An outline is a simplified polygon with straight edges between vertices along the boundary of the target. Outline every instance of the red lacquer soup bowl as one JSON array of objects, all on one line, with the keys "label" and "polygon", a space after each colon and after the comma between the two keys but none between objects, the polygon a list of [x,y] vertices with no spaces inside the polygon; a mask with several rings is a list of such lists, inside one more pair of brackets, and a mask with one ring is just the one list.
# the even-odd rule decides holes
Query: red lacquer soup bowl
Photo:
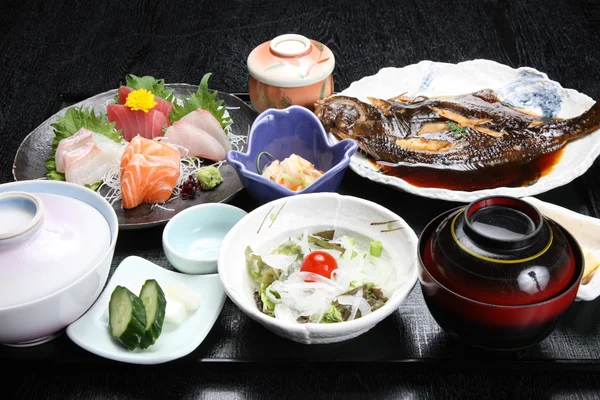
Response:
[{"label": "red lacquer soup bowl", "polygon": [[438,324],[446,331],[473,346],[499,350],[513,350],[531,346],[546,338],[553,330],[561,316],[566,312],[576,297],[584,267],[582,251],[574,237],[560,225],[543,215],[532,205],[519,199],[505,196],[494,196],[480,199],[466,206],[445,212],[430,222],[421,234],[419,241],[419,278],[427,307]]}]

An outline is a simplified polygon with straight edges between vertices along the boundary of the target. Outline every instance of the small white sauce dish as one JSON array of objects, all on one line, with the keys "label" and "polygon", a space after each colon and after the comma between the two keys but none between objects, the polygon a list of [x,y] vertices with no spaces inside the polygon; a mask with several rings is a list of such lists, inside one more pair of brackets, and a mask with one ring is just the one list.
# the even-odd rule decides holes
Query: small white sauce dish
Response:
[{"label": "small white sauce dish", "polygon": [[207,203],[191,207],[179,213],[167,223],[163,232],[162,241],[164,253],[173,267],[181,272],[189,274],[212,274],[217,273],[217,257],[223,240],[232,227],[246,215],[246,211],[231,205],[219,203]]}]

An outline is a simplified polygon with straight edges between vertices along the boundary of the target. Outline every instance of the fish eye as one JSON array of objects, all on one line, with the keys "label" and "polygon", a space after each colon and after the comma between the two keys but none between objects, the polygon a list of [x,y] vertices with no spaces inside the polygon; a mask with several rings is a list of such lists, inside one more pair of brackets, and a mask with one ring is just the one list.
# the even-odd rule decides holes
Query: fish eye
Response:
[{"label": "fish eye", "polygon": [[358,112],[353,108],[345,107],[344,111],[340,113],[336,116],[335,121],[336,126],[340,129],[348,129],[353,127],[355,122],[359,116]]}]

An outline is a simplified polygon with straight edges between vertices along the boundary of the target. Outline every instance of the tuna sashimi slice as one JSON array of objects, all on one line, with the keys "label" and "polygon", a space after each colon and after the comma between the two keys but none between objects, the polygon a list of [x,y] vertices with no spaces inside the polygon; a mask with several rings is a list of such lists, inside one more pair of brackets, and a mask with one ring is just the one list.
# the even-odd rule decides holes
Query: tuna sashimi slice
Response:
[{"label": "tuna sashimi slice", "polygon": [[92,131],[82,128],[71,136],[67,138],[62,139],[59,143],[55,154],[55,158],[56,170],[61,173],[65,173],[65,164],[64,159],[65,155],[72,151],[77,149],[88,143],[92,143],[94,140],[94,134]]},{"label": "tuna sashimi slice", "polygon": [[162,136],[162,127],[168,125],[168,119],[166,115],[159,111],[153,109],[146,113],[140,110],[133,111],[126,106],[117,104],[109,104],[107,107],[107,114],[109,122],[115,122],[115,128],[123,130],[122,135],[125,140],[130,141],[136,136],[139,135],[145,138],[151,139],[155,137]]},{"label": "tuna sashimi slice", "polygon": [[123,208],[130,209],[135,207],[142,203],[162,203],[169,199],[180,175],[180,160],[179,151],[166,144],[157,141],[144,138],[136,135],[128,144],[121,159],[121,188]]},{"label": "tuna sashimi slice", "polygon": [[123,105],[113,104],[107,104],[107,119],[111,122],[115,122],[115,128],[118,130],[122,130],[121,134],[124,139],[128,141],[135,136],[131,132],[136,128],[130,124],[130,121],[132,114],[130,114],[131,110],[127,107]]},{"label": "tuna sashimi slice", "polygon": [[216,139],[223,147],[227,151],[231,150],[231,145],[225,132],[218,121],[209,111],[200,108],[191,112],[179,120],[183,122],[188,122],[208,133]]},{"label": "tuna sashimi slice", "polygon": [[[157,110],[163,113],[168,117],[168,115],[172,109],[173,103],[156,96],[154,96],[154,100],[155,100],[157,104],[152,110]],[[133,90],[132,88],[125,86],[120,86],[118,93],[118,104],[124,105],[126,101],[127,97]]]},{"label": "tuna sashimi slice", "polygon": [[168,128],[161,142],[180,146],[186,148],[189,156],[200,157],[206,158],[215,161],[220,161],[225,159],[226,151],[220,143],[211,135],[191,123],[182,121],[176,121],[173,125]]}]

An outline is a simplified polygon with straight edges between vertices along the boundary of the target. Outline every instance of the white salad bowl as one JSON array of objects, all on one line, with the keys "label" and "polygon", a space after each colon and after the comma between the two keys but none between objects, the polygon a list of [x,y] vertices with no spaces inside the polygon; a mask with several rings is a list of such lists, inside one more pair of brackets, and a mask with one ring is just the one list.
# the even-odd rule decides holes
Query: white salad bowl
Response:
[{"label": "white salad bowl", "polygon": [[57,181],[31,180],[9,183],[0,185],[0,296],[0,342],[7,345],[24,346],[42,343],[53,338],[63,329],[83,315],[97,299],[107,281],[118,235],[118,225],[116,213],[112,206],[97,193],[83,186]]},{"label": "white salad bowl", "polygon": [[[392,313],[396,311],[415,285],[417,278],[417,236],[402,218],[378,204],[351,196],[343,196],[336,193],[313,193],[278,199],[259,207],[240,220],[229,232],[222,243],[218,260],[218,272],[227,295],[248,316],[279,336],[304,344],[321,344],[339,342],[356,337],[366,332]],[[335,230],[337,234],[351,236],[358,242],[381,241],[383,248],[382,258],[394,263],[397,283],[386,303],[375,311],[354,320],[331,323],[299,323],[268,316],[258,309],[254,296],[257,285],[250,274],[245,254],[248,245],[257,253],[273,248],[290,236],[300,236],[305,232],[312,234],[326,230]]]}]

